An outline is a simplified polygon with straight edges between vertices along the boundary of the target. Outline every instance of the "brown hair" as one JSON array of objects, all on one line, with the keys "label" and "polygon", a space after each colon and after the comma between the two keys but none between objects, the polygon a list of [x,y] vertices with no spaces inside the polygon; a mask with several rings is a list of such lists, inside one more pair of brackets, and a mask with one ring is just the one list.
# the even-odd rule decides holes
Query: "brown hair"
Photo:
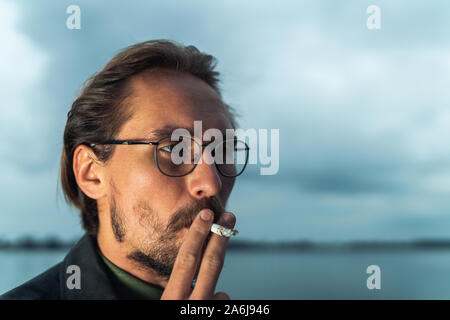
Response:
[{"label": "brown hair", "polygon": [[[133,76],[145,70],[156,68],[164,68],[191,74],[206,82],[220,95],[218,84],[219,73],[215,70],[216,60],[213,56],[202,53],[194,46],[184,46],[168,40],[152,40],[133,45],[123,50],[112,59],[103,69],[88,80],[80,94],[73,103],[68,115],[63,138],[63,147],[60,166],[60,177],[65,200],[79,209],[81,214],[82,227],[90,234],[96,235],[99,227],[98,213],[96,200],[87,197],[78,186],[73,170],[73,158],[76,147],[82,144],[88,144],[113,139],[123,125],[131,116],[131,111],[125,106],[126,98],[132,93],[126,82]],[[92,150],[100,161],[105,162],[112,157],[114,146],[97,146]],[[231,121],[234,127],[234,119],[231,108],[226,105]]]}]

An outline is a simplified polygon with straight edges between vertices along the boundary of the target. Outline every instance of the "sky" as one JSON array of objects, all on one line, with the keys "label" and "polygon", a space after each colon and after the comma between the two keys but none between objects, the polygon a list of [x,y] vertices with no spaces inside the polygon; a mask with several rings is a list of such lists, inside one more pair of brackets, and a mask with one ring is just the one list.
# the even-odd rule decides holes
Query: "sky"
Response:
[{"label": "sky", "polygon": [[[31,235],[38,237],[57,236],[68,240],[82,235],[77,211],[64,202],[58,182],[58,172],[64,126],[71,104],[87,79],[106,64],[120,49],[141,41],[164,38],[195,46],[217,58],[223,98],[238,111],[240,128],[280,129],[279,173],[272,176],[260,176],[258,166],[252,166],[238,179],[227,208],[236,214],[240,239],[263,240],[292,240],[307,239],[315,241],[390,240],[450,237],[450,151],[447,147],[450,136],[450,71],[450,22],[446,15],[450,5],[447,1],[416,1],[358,0],[341,2],[329,0],[307,1],[127,1],[16,1],[0,0],[0,94],[1,100],[0,143],[0,237],[10,239]],[[77,4],[81,11],[81,30],[71,30],[66,27],[67,6]],[[368,5],[378,5],[381,13],[381,30],[369,30],[366,25]]]}]

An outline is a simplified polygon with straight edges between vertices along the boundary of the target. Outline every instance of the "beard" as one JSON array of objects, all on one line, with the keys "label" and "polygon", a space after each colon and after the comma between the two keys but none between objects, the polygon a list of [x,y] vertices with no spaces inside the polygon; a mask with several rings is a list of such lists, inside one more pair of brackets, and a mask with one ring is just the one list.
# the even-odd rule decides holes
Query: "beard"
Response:
[{"label": "beard", "polygon": [[219,200],[215,197],[204,198],[196,202],[189,206],[181,208],[172,214],[169,222],[165,225],[161,222],[157,213],[146,201],[138,201],[137,206],[132,207],[139,218],[139,225],[145,228],[148,232],[143,239],[133,239],[135,243],[132,243],[127,235],[133,235],[133,230],[130,230],[127,226],[125,213],[117,206],[115,198],[115,192],[113,192],[110,202],[112,230],[117,241],[130,244],[133,249],[127,256],[128,259],[132,260],[144,269],[151,269],[157,273],[161,277],[168,279],[172,271],[179,249],[181,245],[181,241],[178,236],[178,232],[184,228],[190,226],[200,211],[205,208],[213,210],[214,216],[215,223],[223,213],[224,208]]}]

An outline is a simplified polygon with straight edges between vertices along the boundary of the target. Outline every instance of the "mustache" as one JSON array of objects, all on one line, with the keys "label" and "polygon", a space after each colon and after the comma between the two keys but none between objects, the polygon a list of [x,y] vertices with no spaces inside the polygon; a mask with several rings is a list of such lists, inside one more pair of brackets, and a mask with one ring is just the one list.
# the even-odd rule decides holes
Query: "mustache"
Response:
[{"label": "mustache", "polygon": [[189,206],[180,209],[175,212],[172,216],[168,225],[167,226],[167,230],[170,232],[177,232],[185,227],[190,226],[195,219],[199,212],[204,209],[210,209],[214,214],[214,222],[216,223],[223,214],[225,210],[219,199],[216,197],[210,197],[208,198],[203,198],[195,203]]}]

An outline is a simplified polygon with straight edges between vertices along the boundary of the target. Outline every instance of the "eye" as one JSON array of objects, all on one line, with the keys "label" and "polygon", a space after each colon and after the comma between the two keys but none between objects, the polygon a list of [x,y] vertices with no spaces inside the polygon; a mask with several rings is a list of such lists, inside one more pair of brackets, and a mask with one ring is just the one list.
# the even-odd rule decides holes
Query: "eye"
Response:
[{"label": "eye", "polygon": [[[159,150],[161,152],[165,153],[167,156],[172,154],[173,153],[175,148],[178,155],[182,157],[184,156],[185,150],[181,147],[179,142],[173,142],[175,143],[165,145],[160,147]],[[179,146],[178,147],[178,148],[175,147]]]},{"label": "eye", "polygon": [[160,148],[160,150],[161,150],[171,153],[176,144],[171,144],[173,145],[168,145]]}]

